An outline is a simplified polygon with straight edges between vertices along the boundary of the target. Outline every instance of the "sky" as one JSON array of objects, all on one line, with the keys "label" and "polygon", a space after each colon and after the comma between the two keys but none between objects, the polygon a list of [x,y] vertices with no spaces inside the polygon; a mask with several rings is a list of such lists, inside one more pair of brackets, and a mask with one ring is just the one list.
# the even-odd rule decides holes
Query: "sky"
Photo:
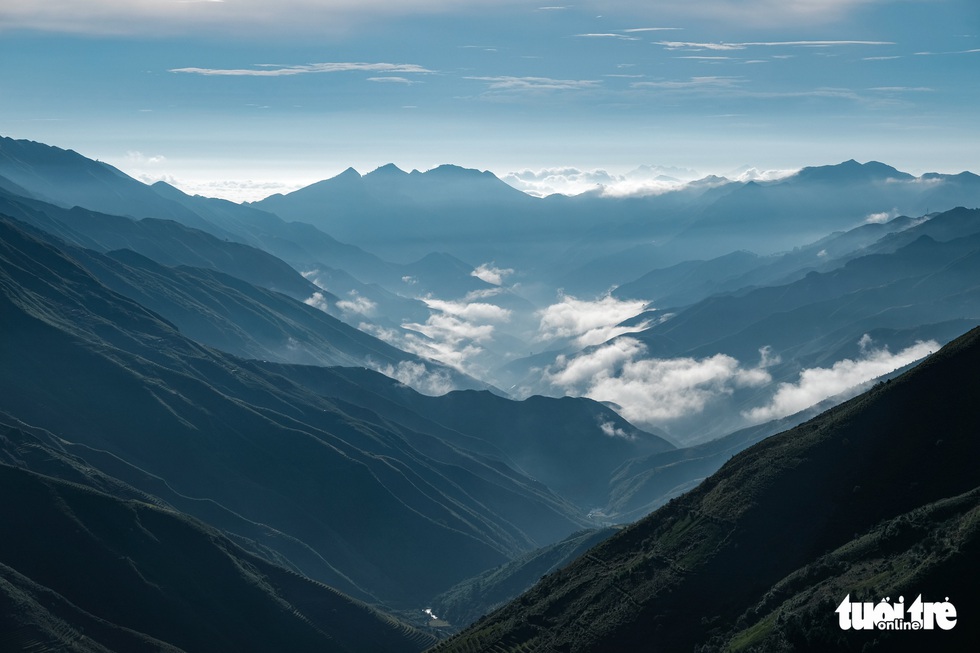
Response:
[{"label": "sky", "polygon": [[387,163],[421,171],[446,163],[486,170],[530,191],[545,178],[551,191],[622,180],[639,166],[660,166],[688,177],[710,174],[768,174],[851,159],[882,161],[911,173],[980,171],[980,4],[974,0],[734,0],[546,3],[515,0],[278,0],[21,0],[0,3],[0,135],[49,143],[105,161],[144,181],[166,180],[189,192],[243,201],[287,191],[353,168],[365,173]]}]

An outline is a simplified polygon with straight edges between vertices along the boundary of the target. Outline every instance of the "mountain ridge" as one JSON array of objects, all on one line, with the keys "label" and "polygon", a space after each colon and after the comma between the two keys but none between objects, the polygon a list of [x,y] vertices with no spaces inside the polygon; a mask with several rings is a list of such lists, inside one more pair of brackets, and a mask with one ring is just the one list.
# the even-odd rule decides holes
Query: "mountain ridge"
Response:
[{"label": "mountain ridge", "polygon": [[[980,457],[980,413],[973,400],[980,386],[974,370],[980,362],[980,328],[957,339],[907,373],[782,434],[769,438],[737,455],[695,489],[609,539],[566,568],[547,577],[526,594],[434,651],[491,651],[495,645],[545,647],[568,651],[629,650],[641,645],[666,650],[689,650],[732,628],[741,614],[780,580],[880,524],[921,507],[975,490],[978,483],[974,462]],[[950,585],[904,588],[904,592],[955,595],[963,610],[978,604],[969,585],[978,566],[961,555],[944,563],[960,565],[959,580],[943,575]],[[960,623],[955,631],[931,633],[943,648],[967,643],[976,632],[976,624]],[[838,623],[832,606],[813,627],[812,637],[833,638]],[[892,633],[888,644],[908,651],[922,643]],[[882,633],[849,637],[854,651]],[[879,601],[870,586],[862,592],[861,600]]]}]

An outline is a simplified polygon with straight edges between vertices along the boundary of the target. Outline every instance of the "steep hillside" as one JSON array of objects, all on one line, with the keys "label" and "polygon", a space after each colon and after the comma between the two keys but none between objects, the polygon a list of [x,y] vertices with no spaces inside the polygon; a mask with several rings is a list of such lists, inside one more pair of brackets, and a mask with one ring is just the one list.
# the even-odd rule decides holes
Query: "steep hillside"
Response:
[{"label": "steep hillside", "polygon": [[0,649],[7,651],[263,651],[276,650],[353,652],[366,650],[419,651],[434,640],[340,593],[247,554],[220,533],[174,511],[134,500],[123,500],[74,484],[39,475],[7,464],[0,464],[0,520],[4,525],[4,537],[0,539]]},{"label": "steep hillside", "polygon": [[[392,423],[367,409],[322,396],[255,363],[222,354],[186,339],[160,316],[108,289],[57,249],[3,221],[0,242],[0,307],[4,316],[0,329],[0,409],[28,424],[48,430],[72,444],[88,463],[111,474],[126,473],[126,481],[152,495],[161,480],[177,495],[194,499],[181,508],[205,520],[213,513],[237,518],[226,526],[239,535],[261,540],[270,529],[286,536],[268,544],[305,574],[354,594],[410,606],[463,579],[521,553],[564,536],[585,524],[572,506],[546,488],[506,469],[502,471],[433,437]],[[391,532],[402,533],[396,550],[391,547]],[[433,559],[439,565],[421,565],[419,561]]]},{"label": "steep hillside", "polygon": [[[907,373],[778,436],[774,436],[736,456],[700,486],[602,544],[565,569],[547,577],[526,594],[437,649],[441,651],[540,650],[587,651],[649,650],[688,651],[700,645],[730,645],[734,648],[766,641],[771,650],[856,650],[881,644],[882,650],[967,649],[978,635],[977,621],[963,617],[953,629],[919,633],[840,631],[833,607],[845,599],[876,602],[902,592],[908,602],[921,593],[924,601],[951,601],[963,616],[974,613],[979,604],[973,584],[978,572],[976,488],[980,485],[976,462],[980,459],[980,409],[975,402],[980,390],[980,330],[972,330]],[[792,598],[819,594],[819,606]]]}]

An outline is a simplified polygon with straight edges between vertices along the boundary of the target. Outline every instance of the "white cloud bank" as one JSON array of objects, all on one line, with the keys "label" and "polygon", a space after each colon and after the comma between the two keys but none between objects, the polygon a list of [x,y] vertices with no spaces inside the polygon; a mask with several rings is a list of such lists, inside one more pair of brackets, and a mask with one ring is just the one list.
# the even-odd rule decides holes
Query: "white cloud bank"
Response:
[{"label": "white cloud bank", "polygon": [[484,263],[474,269],[471,275],[491,284],[499,286],[503,284],[505,278],[513,274],[514,270],[510,268],[503,269],[496,267],[494,262]]},{"label": "white cloud bank", "polygon": [[925,357],[938,349],[940,345],[935,341],[919,342],[893,355],[887,348],[873,348],[870,338],[866,335],[860,341],[863,357],[857,360],[847,359],[836,362],[831,368],[813,368],[802,370],[797,383],[781,383],[769,404],[748,411],[743,415],[754,422],[761,422],[794,414],[824,400],[852,389],[856,391],[872,380]]},{"label": "white cloud bank", "polygon": [[648,303],[643,300],[619,300],[609,295],[591,301],[578,299],[570,295],[562,295],[559,302],[539,311],[538,340],[571,339],[576,346],[580,348],[597,345],[617,336],[642,330],[649,325],[641,324],[633,326],[617,326],[622,322],[638,315],[648,309]]},{"label": "white cloud bank", "polygon": [[[760,349],[760,360],[753,366],[747,366],[731,356],[720,354],[700,359],[689,357],[667,359],[647,358],[646,346],[636,338],[622,337],[575,356],[559,356],[551,367],[544,372],[544,380],[565,392],[615,404],[619,413],[630,422],[667,427],[676,420],[694,417],[709,410],[715,402],[741,389],[762,388],[773,382],[768,368],[780,362],[767,347]],[[861,357],[841,360],[829,368],[804,369],[795,383],[779,383],[767,404],[742,412],[741,417],[746,423],[758,423],[791,415],[827,399],[850,391],[854,394],[863,390],[872,380],[923,358],[939,348],[936,341],[919,342],[894,354],[885,347],[876,348],[866,335],[860,342]]]},{"label": "white cloud bank", "polygon": [[773,363],[767,350],[762,350],[760,363],[756,367],[746,368],[733,357],[721,354],[702,359],[688,358],[661,359],[644,357],[647,352],[645,345],[634,338],[622,337],[590,351],[571,358],[561,356],[546,374],[546,381],[571,393],[579,393],[598,401],[609,401],[619,406],[619,411],[627,420],[639,423],[660,424],[702,412],[715,397],[731,394],[737,388],[758,387],[771,382],[771,375],[764,369]]},{"label": "white cloud bank", "polygon": [[[554,194],[561,194],[571,196],[589,192],[605,197],[637,197],[661,194],[682,189],[692,182],[704,180],[704,175],[689,168],[644,165],[624,173],[611,172],[603,169],[582,170],[574,167],[557,167],[534,170],[526,169],[509,172],[500,177],[502,181],[532,196],[543,197]],[[745,167],[716,178],[712,183],[759,181],[763,182],[781,179],[796,173],[799,169],[762,169]]]}]

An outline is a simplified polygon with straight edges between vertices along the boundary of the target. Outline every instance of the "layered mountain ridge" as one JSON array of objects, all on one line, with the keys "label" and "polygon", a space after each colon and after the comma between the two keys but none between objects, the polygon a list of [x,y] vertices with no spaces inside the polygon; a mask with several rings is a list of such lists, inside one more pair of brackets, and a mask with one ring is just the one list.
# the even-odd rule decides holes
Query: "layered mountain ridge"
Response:
[{"label": "layered mountain ridge", "polygon": [[[974,381],[960,367],[932,374],[929,391],[886,394],[895,388],[921,389],[915,375],[893,377],[980,322],[978,179],[970,173],[914,177],[877,162],[808,168],[774,183],[708,179],[656,197],[529,197],[487,173],[445,165],[424,173],[388,166],[362,176],[353,170],[287,197],[276,210],[184,194],[169,184],[147,186],[98,161],[29,141],[0,140],[0,476],[31,504],[9,506],[3,519],[22,526],[1,552],[4,645],[69,650],[240,650],[277,648],[294,633],[297,648],[420,650],[527,589],[543,573],[546,582],[520,600],[546,606],[512,632],[510,616],[449,645],[463,650],[517,650],[539,644],[601,651],[653,638],[667,649],[813,646],[825,650],[868,645],[828,629],[824,607],[843,590],[962,591],[954,577],[972,573],[962,553],[971,551],[974,495],[966,465],[977,453],[957,428],[975,418],[961,403]],[[568,578],[577,588],[608,578],[629,579],[636,606],[547,583]],[[663,505],[654,516],[654,552],[630,553],[620,543],[646,528],[647,521],[615,533]],[[212,592],[191,575],[168,570],[183,556],[188,568],[229,570]],[[689,610],[698,615],[674,625],[684,599],[717,583],[719,597]],[[31,555],[41,518],[79,557],[46,544]],[[929,360],[971,359],[976,333]],[[927,422],[948,433],[933,453],[909,429],[927,430]],[[60,577],[85,559],[103,561],[73,584]],[[791,548],[767,541],[787,528],[800,532]],[[170,557],[150,543],[184,533]],[[835,517],[806,521],[785,503]],[[815,415],[880,383],[868,394],[814,420]],[[896,502],[877,501],[885,484],[895,484]],[[276,213],[307,209],[312,224]],[[917,499],[904,480],[932,488]],[[163,609],[171,617],[155,625],[146,615]],[[111,594],[133,596],[132,606],[120,608]],[[947,423],[941,411],[956,408],[963,419]],[[783,548],[769,559],[745,550]],[[891,450],[881,428],[902,440]],[[368,237],[384,237],[378,257]]]},{"label": "layered mountain ridge", "polygon": [[549,575],[525,595],[435,650],[446,651],[506,650],[517,647],[575,651],[609,651],[653,647],[659,650],[867,650],[881,645],[890,650],[919,650],[926,640],[949,651],[967,644],[978,630],[965,616],[953,630],[925,633],[917,640],[902,632],[842,632],[834,608],[848,594],[855,600],[878,602],[886,596],[928,594],[935,601],[949,595],[964,616],[978,603],[970,584],[976,573],[978,479],[975,463],[980,456],[977,366],[980,362],[980,331],[973,330],[906,374],[793,429],[743,451],[695,489],[591,550],[568,567]]}]

